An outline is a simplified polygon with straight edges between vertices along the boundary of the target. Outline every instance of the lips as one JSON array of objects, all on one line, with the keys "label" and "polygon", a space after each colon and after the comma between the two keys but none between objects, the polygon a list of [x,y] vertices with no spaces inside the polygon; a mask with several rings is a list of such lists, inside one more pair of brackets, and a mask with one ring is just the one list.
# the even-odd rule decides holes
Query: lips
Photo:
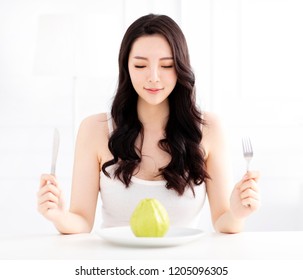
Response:
[{"label": "lips", "polygon": [[162,90],[164,89],[162,88],[144,88],[146,91],[152,94],[154,94],[158,93]]}]

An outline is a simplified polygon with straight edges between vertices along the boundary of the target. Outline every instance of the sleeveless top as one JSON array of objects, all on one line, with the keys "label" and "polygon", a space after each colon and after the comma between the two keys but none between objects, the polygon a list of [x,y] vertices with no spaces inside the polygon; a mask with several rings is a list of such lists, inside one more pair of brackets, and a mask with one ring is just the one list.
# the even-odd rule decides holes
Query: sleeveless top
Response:
[{"label": "sleeveless top", "polygon": [[[187,187],[181,197],[175,190],[165,188],[166,181],[162,180],[154,181],[145,180],[132,176],[131,183],[128,188],[118,179],[114,178],[113,173],[115,166],[114,164],[106,169],[111,176],[111,178],[107,177],[101,170],[100,175],[100,192],[102,204],[102,227],[127,226],[129,223],[131,215],[140,200],[147,198],[156,198],[166,209],[169,216],[171,226],[194,227],[198,226],[200,215],[205,201],[206,193],[205,183],[194,187],[195,197],[190,187]],[[108,115],[108,121],[109,133],[111,134],[113,130],[111,118]]]}]

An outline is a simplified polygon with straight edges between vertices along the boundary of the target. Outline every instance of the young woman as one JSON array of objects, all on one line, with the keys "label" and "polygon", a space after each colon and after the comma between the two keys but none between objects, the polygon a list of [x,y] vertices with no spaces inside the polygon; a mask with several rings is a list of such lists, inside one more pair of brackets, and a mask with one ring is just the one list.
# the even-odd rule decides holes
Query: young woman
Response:
[{"label": "young woman", "polygon": [[235,233],[242,230],[245,219],[260,206],[257,182],[259,177],[258,172],[252,171],[247,172],[231,191],[231,168],[226,145],[220,122],[213,114],[200,111],[195,103],[195,78],[191,68],[186,41],[180,27],[169,16],[149,14],[136,20],[127,30],[122,41],[119,56],[119,83],[110,113],[103,113],[86,118],[80,125],[76,144],[70,208],[66,211],[58,182],[55,177],[49,174],[42,175],[38,195],[38,211],[53,223],[60,233],[72,233],[91,232],[94,221],[98,194],[101,192],[103,227],[128,225],[131,213],[142,198],[157,198],[165,207],[169,214],[171,225],[186,226],[196,226],[207,194],[210,207],[212,221],[216,232]]}]

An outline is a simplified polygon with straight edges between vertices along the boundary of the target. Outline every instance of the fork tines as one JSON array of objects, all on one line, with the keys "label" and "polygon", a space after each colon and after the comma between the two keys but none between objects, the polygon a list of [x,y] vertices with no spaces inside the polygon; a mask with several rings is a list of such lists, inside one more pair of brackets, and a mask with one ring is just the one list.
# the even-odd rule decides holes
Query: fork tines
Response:
[{"label": "fork tines", "polygon": [[247,172],[250,168],[250,162],[253,156],[253,150],[251,142],[249,137],[245,137],[243,138],[242,139],[243,155],[247,163]]},{"label": "fork tines", "polygon": [[248,137],[243,137],[242,140],[242,144],[244,157],[252,157],[253,155],[253,150],[250,138]]}]

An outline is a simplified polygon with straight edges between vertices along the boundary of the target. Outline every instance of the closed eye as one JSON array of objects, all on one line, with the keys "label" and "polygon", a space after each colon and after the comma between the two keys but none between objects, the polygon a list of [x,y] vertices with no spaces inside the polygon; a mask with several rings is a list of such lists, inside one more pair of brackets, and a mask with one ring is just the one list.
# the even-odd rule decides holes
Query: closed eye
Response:
[{"label": "closed eye", "polygon": [[141,69],[147,67],[145,66],[135,65],[135,68],[137,68]]},{"label": "closed eye", "polygon": [[169,65],[167,66],[163,66],[161,67],[166,69],[169,68],[173,68],[173,65]]}]

